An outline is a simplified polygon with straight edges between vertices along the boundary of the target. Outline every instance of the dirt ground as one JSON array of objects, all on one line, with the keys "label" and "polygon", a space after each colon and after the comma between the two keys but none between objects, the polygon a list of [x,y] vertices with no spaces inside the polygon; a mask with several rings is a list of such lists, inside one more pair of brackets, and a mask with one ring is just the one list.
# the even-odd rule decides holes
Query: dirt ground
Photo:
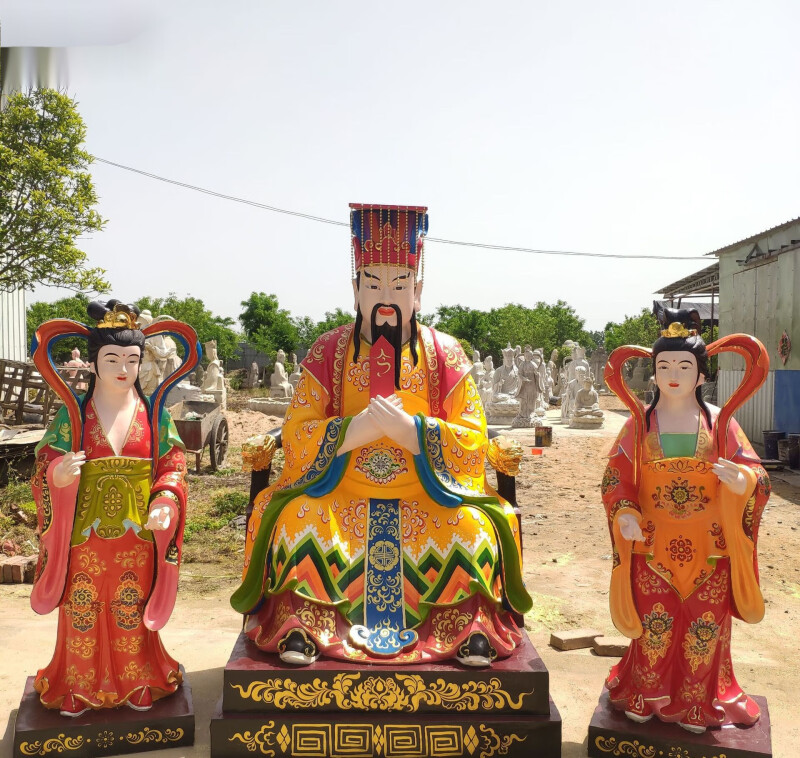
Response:
[{"label": "dirt ground", "polygon": [[[525,455],[517,482],[517,496],[523,515],[525,581],[535,600],[535,608],[525,618],[530,637],[550,670],[551,694],[563,718],[563,758],[585,757],[587,728],[610,665],[618,659],[598,657],[589,651],[558,652],[548,646],[549,632],[589,626],[614,635],[608,611],[608,588],[611,565],[609,537],[598,490],[606,455],[625,417],[617,398],[603,397],[608,419],[603,430],[586,431],[561,428],[557,411],[550,411],[554,442],[541,456]],[[768,609],[763,623],[753,626],[734,621],[733,654],[736,677],[747,692],[767,696],[772,722],[773,748],[775,758],[796,758],[800,741],[800,711],[796,702],[800,624],[800,517],[800,476],[772,476],[773,494],[765,512],[759,543],[762,588]],[[195,561],[184,566],[176,610],[162,637],[168,650],[184,664],[193,689],[197,726],[195,747],[189,751],[174,749],[158,753],[166,758],[184,755],[209,755],[208,723],[222,689],[222,671],[239,630],[240,620],[227,603],[242,561],[240,552],[205,563]],[[49,660],[55,637],[56,614],[38,618],[29,607],[29,585],[0,585],[0,639],[5,640],[0,675],[0,734],[5,731],[0,758],[11,755],[14,716],[26,677]],[[226,465],[234,469],[240,464],[240,446],[247,436],[274,428],[279,420],[244,410],[235,404],[228,410],[232,448]],[[510,435],[529,445],[533,440],[531,431],[514,430]],[[206,475],[196,478],[192,486],[203,487],[214,478]],[[242,474],[230,477],[237,487],[245,484]]]}]

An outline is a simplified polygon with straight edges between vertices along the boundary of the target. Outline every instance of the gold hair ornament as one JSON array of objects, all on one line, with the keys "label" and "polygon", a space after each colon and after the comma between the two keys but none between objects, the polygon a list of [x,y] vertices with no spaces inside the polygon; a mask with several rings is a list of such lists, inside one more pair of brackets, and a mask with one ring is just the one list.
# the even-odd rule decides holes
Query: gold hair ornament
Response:
[{"label": "gold hair ornament", "polygon": [[688,329],[679,322],[672,322],[667,329],[661,330],[661,337],[674,338],[678,337],[683,338],[697,335],[698,333],[696,329]]},{"label": "gold hair ornament", "polygon": [[137,315],[124,304],[118,303],[112,309],[105,314],[102,320],[98,322],[97,329],[121,329],[138,330]]}]

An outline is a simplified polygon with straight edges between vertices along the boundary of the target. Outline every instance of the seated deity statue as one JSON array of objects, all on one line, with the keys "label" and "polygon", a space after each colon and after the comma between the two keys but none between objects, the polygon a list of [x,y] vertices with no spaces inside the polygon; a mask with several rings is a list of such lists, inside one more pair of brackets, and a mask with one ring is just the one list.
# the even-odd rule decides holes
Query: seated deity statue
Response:
[{"label": "seated deity statue", "polygon": [[517,396],[522,383],[516,361],[516,350],[509,344],[503,351],[503,364],[495,369],[492,384],[492,398],[486,409],[487,421],[491,424],[510,424],[519,413],[520,402]]},{"label": "seated deity statue", "polygon": [[396,665],[454,659],[467,666],[486,666],[513,653],[523,637],[511,614],[528,610],[532,602],[522,582],[519,525],[512,507],[490,488],[484,468],[488,442],[485,416],[468,360],[456,339],[417,322],[423,282],[418,278],[428,219],[425,207],[350,205],[356,320],[322,335],[310,348],[281,433],[286,464],[278,480],[257,496],[247,529],[243,581],[230,602],[245,618],[244,632],[260,650],[277,653],[286,664],[307,665],[322,656],[368,664]]},{"label": "seated deity statue", "polygon": [[276,359],[272,374],[270,378],[270,398],[291,398],[294,390],[291,384],[288,380],[285,367],[286,356],[284,350],[278,349]]},{"label": "seated deity statue", "polygon": [[603,425],[604,414],[599,405],[599,396],[594,386],[592,377],[584,375],[583,385],[577,392],[570,422],[570,426],[576,428],[597,428]]}]

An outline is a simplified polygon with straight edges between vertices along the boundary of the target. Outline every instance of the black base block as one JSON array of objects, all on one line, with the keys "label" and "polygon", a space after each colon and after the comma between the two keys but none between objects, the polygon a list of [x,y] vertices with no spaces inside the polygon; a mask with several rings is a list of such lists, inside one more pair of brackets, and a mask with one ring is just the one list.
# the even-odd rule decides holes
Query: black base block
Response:
[{"label": "black base block", "polygon": [[762,712],[758,723],[748,727],[741,727],[730,724],[708,729],[702,734],[694,734],[685,730],[677,724],[660,722],[656,717],[641,725],[629,719],[611,705],[608,692],[604,690],[589,727],[588,750],[589,758],[607,758],[611,756],[630,756],[634,758],[724,758],[772,758],[770,719],[766,699],[758,696],[752,696]]},{"label": "black base block", "polygon": [[78,717],[61,716],[57,710],[44,708],[40,703],[38,694],[33,687],[34,677],[28,677],[16,720],[14,735],[14,757],[22,757],[58,755],[64,758],[85,758],[156,750],[194,744],[195,721],[190,687],[184,673],[183,683],[174,694],[159,700],[148,711],[139,711],[126,707],[89,711]]},{"label": "black base block", "polygon": [[499,660],[488,668],[468,668],[454,661],[397,666],[371,665],[321,658],[312,665],[301,667],[284,664],[277,655],[261,651],[242,633],[238,639],[224,673],[223,708],[225,712],[248,712],[271,713],[293,712],[316,713],[320,712],[387,711],[411,713],[442,713],[479,712],[485,714],[549,714],[549,675],[545,665],[524,633],[522,645],[508,658]]},{"label": "black base block", "polygon": [[554,704],[549,700],[549,715],[494,715],[482,713],[420,714],[359,713],[350,715],[326,713],[222,714],[221,705],[211,723],[211,758],[229,758],[262,755],[284,757],[347,758],[440,758],[460,756],[474,757],[500,755],[510,758],[561,758],[561,718]]}]

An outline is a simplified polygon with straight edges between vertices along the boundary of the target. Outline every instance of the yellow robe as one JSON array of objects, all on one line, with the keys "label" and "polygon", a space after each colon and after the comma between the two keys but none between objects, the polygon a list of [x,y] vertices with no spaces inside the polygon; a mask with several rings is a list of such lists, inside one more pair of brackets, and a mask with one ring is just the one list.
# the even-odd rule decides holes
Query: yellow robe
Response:
[{"label": "yellow robe", "polygon": [[[283,427],[284,471],[277,482],[257,496],[247,533],[245,573],[263,578],[261,606],[252,610],[247,627],[249,636],[264,650],[273,650],[292,628],[301,628],[326,654],[336,657],[383,662],[431,660],[453,656],[473,631],[486,633],[497,655],[508,655],[521,638],[508,610],[526,610],[530,602],[524,590],[516,592],[516,606],[509,603],[508,582],[521,588],[519,526],[511,504],[501,501],[486,483],[484,462],[487,444],[486,423],[476,386],[467,373],[443,400],[444,419],[431,416],[431,355],[420,338],[418,365],[413,366],[408,345],[403,348],[399,395],[407,413],[416,416],[422,454],[415,456],[386,436],[338,457],[334,453],[349,420],[369,404],[369,358],[363,349],[358,361],[353,361],[353,344],[349,338],[340,387],[326,387],[308,370],[303,372]],[[252,565],[263,519],[278,492],[285,498],[288,489],[299,493],[282,504],[269,536],[265,565]],[[339,391],[341,416],[329,417],[331,393]],[[327,477],[328,486],[317,484]]]}]

